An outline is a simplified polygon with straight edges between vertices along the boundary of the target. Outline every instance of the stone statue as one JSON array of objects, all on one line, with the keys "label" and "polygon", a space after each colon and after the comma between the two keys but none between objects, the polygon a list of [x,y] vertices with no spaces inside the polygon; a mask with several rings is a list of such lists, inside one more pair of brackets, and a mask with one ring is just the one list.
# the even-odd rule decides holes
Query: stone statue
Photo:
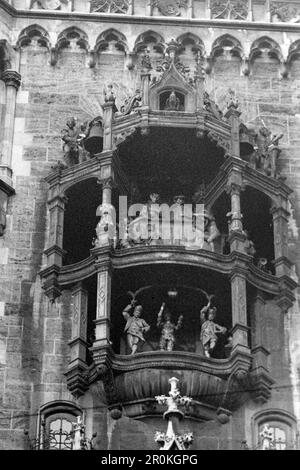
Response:
[{"label": "stone statue", "polygon": [[279,145],[279,141],[283,136],[283,134],[276,135],[272,135],[271,131],[265,126],[262,126],[259,130],[256,136],[256,145],[255,149],[258,155],[259,167],[265,174],[274,178],[278,177],[277,166],[277,161],[279,157],[280,152]]},{"label": "stone statue", "polygon": [[165,307],[165,303],[163,303],[160,310],[158,314],[157,323],[157,328],[161,328],[160,349],[163,350],[172,351],[174,347],[175,341],[175,337],[174,332],[182,327],[182,323],[183,317],[181,314],[178,319],[177,324],[174,324],[171,320],[171,316],[170,312],[166,309],[164,316],[164,321],[163,318],[163,314]]},{"label": "stone statue", "polygon": [[64,156],[65,162],[68,166],[72,166],[83,161],[87,160],[87,151],[83,149],[82,142],[87,134],[88,123],[86,122],[80,125],[77,124],[77,120],[73,117],[66,122],[67,128],[63,129],[62,134]]},{"label": "stone statue", "polygon": [[[145,342],[144,338],[143,333],[149,331],[150,327],[143,318],[139,318],[144,308],[140,305],[136,305],[136,301],[134,298],[129,305],[123,310],[123,315],[127,322],[124,331],[126,332],[128,344],[131,350],[131,355],[135,354],[137,350],[138,346],[140,342]],[[133,309],[133,313],[132,316],[129,312]]]},{"label": "stone statue", "polygon": [[200,340],[204,349],[204,353],[206,357],[210,357],[211,353],[215,347],[218,339],[217,335],[218,333],[225,334],[227,330],[226,328],[221,326],[214,322],[215,317],[217,309],[211,306],[211,298],[209,298],[208,304],[201,309],[200,316],[201,327]]},{"label": "stone statue", "polygon": [[96,230],[96,235],[95,246],[97,247],[106,246],[112,244],[116,238],[116,227],[114,217],[114,208],[109,204],[103,204],[98,207],[97,211],[97,215],[100,215],[100,220],[97,225]]},{"label": "stone statue", "polygon": [[163,109],[171,111],[176,111],[180,110],[180,101],[178,97],[177,97],[174,89],[173,88],[169,96],[166,101],[165,108]]},{"label": "stone statue", "polygon": [[218,119],[221,119],[223,117],[223,113],[222,112],[214,101],[212,100],[207,92],[204,92],[203,97],[204,109],[206,110]]},{"label": "stone statue", "polygon": [[245,241],[245,250],[247,254],[254,257],[256,253],[255,245],[254,244],[252,240],[250,240],[248,231],[247,230],[243,230],[243,232],[246,238]]},{"label": "stone statue", "polygon": [[204,238],[205,244],[203,248],[205,249],[209,249],[211,251],[215,251],[214,242],[215,238],[216,239],[220,236],[220,232],[216,224],[216,222],[214,216],[209,212],[205,210],[204,215]]},{"label": "stone statue", "polygon": [[138,217],[129,223],[128,229],[128,233],[131,240],[136,243],[147,243],[149,244],[159,239],[160,238],[159,221],[159,199],[160,197],[158,193],[152,192],[149,196],[148,202],[143,207]]},{"label": "stone statue", "polygon": [[124,105],[120,108],[121,113],[125,115],[131,114],[132,112],[136,111],[136,109],[142,106],[142,96],[140,90],[138,89],[133,96],[131,96],[124,101]]}]

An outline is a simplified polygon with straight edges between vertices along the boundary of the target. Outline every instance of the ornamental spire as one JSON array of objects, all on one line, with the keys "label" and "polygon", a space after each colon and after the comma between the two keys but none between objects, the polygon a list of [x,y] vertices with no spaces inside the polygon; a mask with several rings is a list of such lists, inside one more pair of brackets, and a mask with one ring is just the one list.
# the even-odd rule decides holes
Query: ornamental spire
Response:
[{"label": "ornamental spire", "polygon": [[173,377],[169,379],[170,387],[169,396],[162,395],[154,397],[160,405],[167,405],[167,410],[164,414],[163,417],[168,420],[168,424],[166,433],[157,431],[155,437],[155,441],[161,446],[160,450],[187,450],[193,441],[193,434],[191,433],[178,434],[178,422],[183,419],[184,413],[177,407],[180,406],[185,407],[191,403],[192,399],[185,396],[181,396],[177,384],[178,386],[179,379]]}]

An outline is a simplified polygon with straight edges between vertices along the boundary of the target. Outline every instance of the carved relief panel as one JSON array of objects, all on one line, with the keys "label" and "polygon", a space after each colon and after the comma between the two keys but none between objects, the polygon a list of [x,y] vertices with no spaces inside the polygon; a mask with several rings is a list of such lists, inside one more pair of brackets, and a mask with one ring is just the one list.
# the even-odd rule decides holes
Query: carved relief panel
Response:
[{"label": "carved relief panel", "polygon": [[126,14],[128,12],[129,8],[129,0],[92,0],[91,3],[91,12],[95,12],[112,13]]},{"label": "carved relief panel", "polygon": [[152,0],[151,6],[153,11],[153,8],[157,8],[159,13],[162,15],[167,16],[182,16],[182,13],[187,9],[188,5],[188,0]]},{"label": "carved relief panel", "polygon": [[211,0],[211,17],[216,19],[245,20],[247,19],[249,9],[248,0]]},{"label": "carved relief panel", "polygon": [[270,5],[271,22],[283,22],[300,23],[300,7],[299,3],[276,2],[271,2]]}]

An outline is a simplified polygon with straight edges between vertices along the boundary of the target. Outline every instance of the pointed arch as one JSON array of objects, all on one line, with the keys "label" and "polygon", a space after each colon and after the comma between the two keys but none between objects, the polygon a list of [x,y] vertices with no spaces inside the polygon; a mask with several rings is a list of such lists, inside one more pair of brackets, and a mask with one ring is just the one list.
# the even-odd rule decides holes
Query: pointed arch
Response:
[{"label": "pointed arch", "polygon": [[272,39],[267,36],[262,36],[253,42],[252,47],[251,45],[250,53],[249,57],[252,61],[259,57],[263,54],[267,53],[270,58],[276,59],[280,62],[282,60],[283,56],[281,49],[278,43]]},{"label": "pointed arch", "polygon": [[114,43],[116,48],[121,51],[125,53],[128,52],[128,46],[127,41],[125,35],[115,29],[111,28],[101,33],[98,37],[96,41],[95,50],[96,52],[100,51],[104,51],[109,45],[109,43]]},{"label": "pointed arch", "polygon": [[228,34],[226,34],[217,38],[214,42],[212,46],[211,53],[211,57],[214,58],[219,57],[217,56],[223,55],[226,50],[230,52],[233,56],[237,57],[244,58],[244,53],[243,48],[239,40],[233,36]]},{"label": "pointed arch", "polygon": [[79,48],[84,50],[88,52],[90,48],[89,46],[87,34],[82,30],[80,28],[74,27],[69,27],[61,32],[58,37],[57,42],[55,48],[57,52],[61,49],[68,47],[71,43],[72,42],[74,41]]},{"label": "pointed arch", "polygon": [[150,30],[148,30],[138,36],[135,42],[134,48],[134,52],[138,53],[142,52],[147,48],[149,44],[152,44],[155,51],[159,53],[163,53],[165,49],[165,41],[163,37],[158,33],[154,31]]},{"label": "pointed arch", "polygon": [[287,62],[290,63],[294,60],[299,60],[300,58],[300,39],[298,39],[290,45],[289,49],[288,54]]},{"label": "pointed arch", "polygon": [[40,47],[45,47],[49,50],[51,49],[49,35],[47,31],[41,26],[37,24],[29,26],[22,30],[17,41],[17,46],[18,48],[29,46],[35,40]]},{"label": "pointed arch", "polygon": [[179,36],[176,40],[179,45],[179,51],[184,50],[187,45],[190,45],[194,53],[200,52],[202,57],[203,55],[204,57],[205,50],[203,41],[196,35],[192,33],[188,32]]}]

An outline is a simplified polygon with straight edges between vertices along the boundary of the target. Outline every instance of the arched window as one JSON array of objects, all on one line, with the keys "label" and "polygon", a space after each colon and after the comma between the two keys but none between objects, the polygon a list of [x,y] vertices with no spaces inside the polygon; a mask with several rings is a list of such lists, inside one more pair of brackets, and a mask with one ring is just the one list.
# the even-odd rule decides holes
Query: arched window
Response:
[{"label": "arched window", "polygon": [[32,448],[39,450],[72,450],[73,444],[73,434],[72,436],[73,425],[77,420],[77,418],[82,416],[82,412],[79,407],[70,402],[64,401],[55,401],[42,406],[39,413],[38,428],[38,433],[37,438],[32,444]]},{"label": "arched window", "polygon": [[282,450],[297,449],[296,420],[291,413],[281,410],[269,409],[271,410],[266,410],[255,415],[253,419],[253,425],[254,443],[256,449],[263,450]]}]

